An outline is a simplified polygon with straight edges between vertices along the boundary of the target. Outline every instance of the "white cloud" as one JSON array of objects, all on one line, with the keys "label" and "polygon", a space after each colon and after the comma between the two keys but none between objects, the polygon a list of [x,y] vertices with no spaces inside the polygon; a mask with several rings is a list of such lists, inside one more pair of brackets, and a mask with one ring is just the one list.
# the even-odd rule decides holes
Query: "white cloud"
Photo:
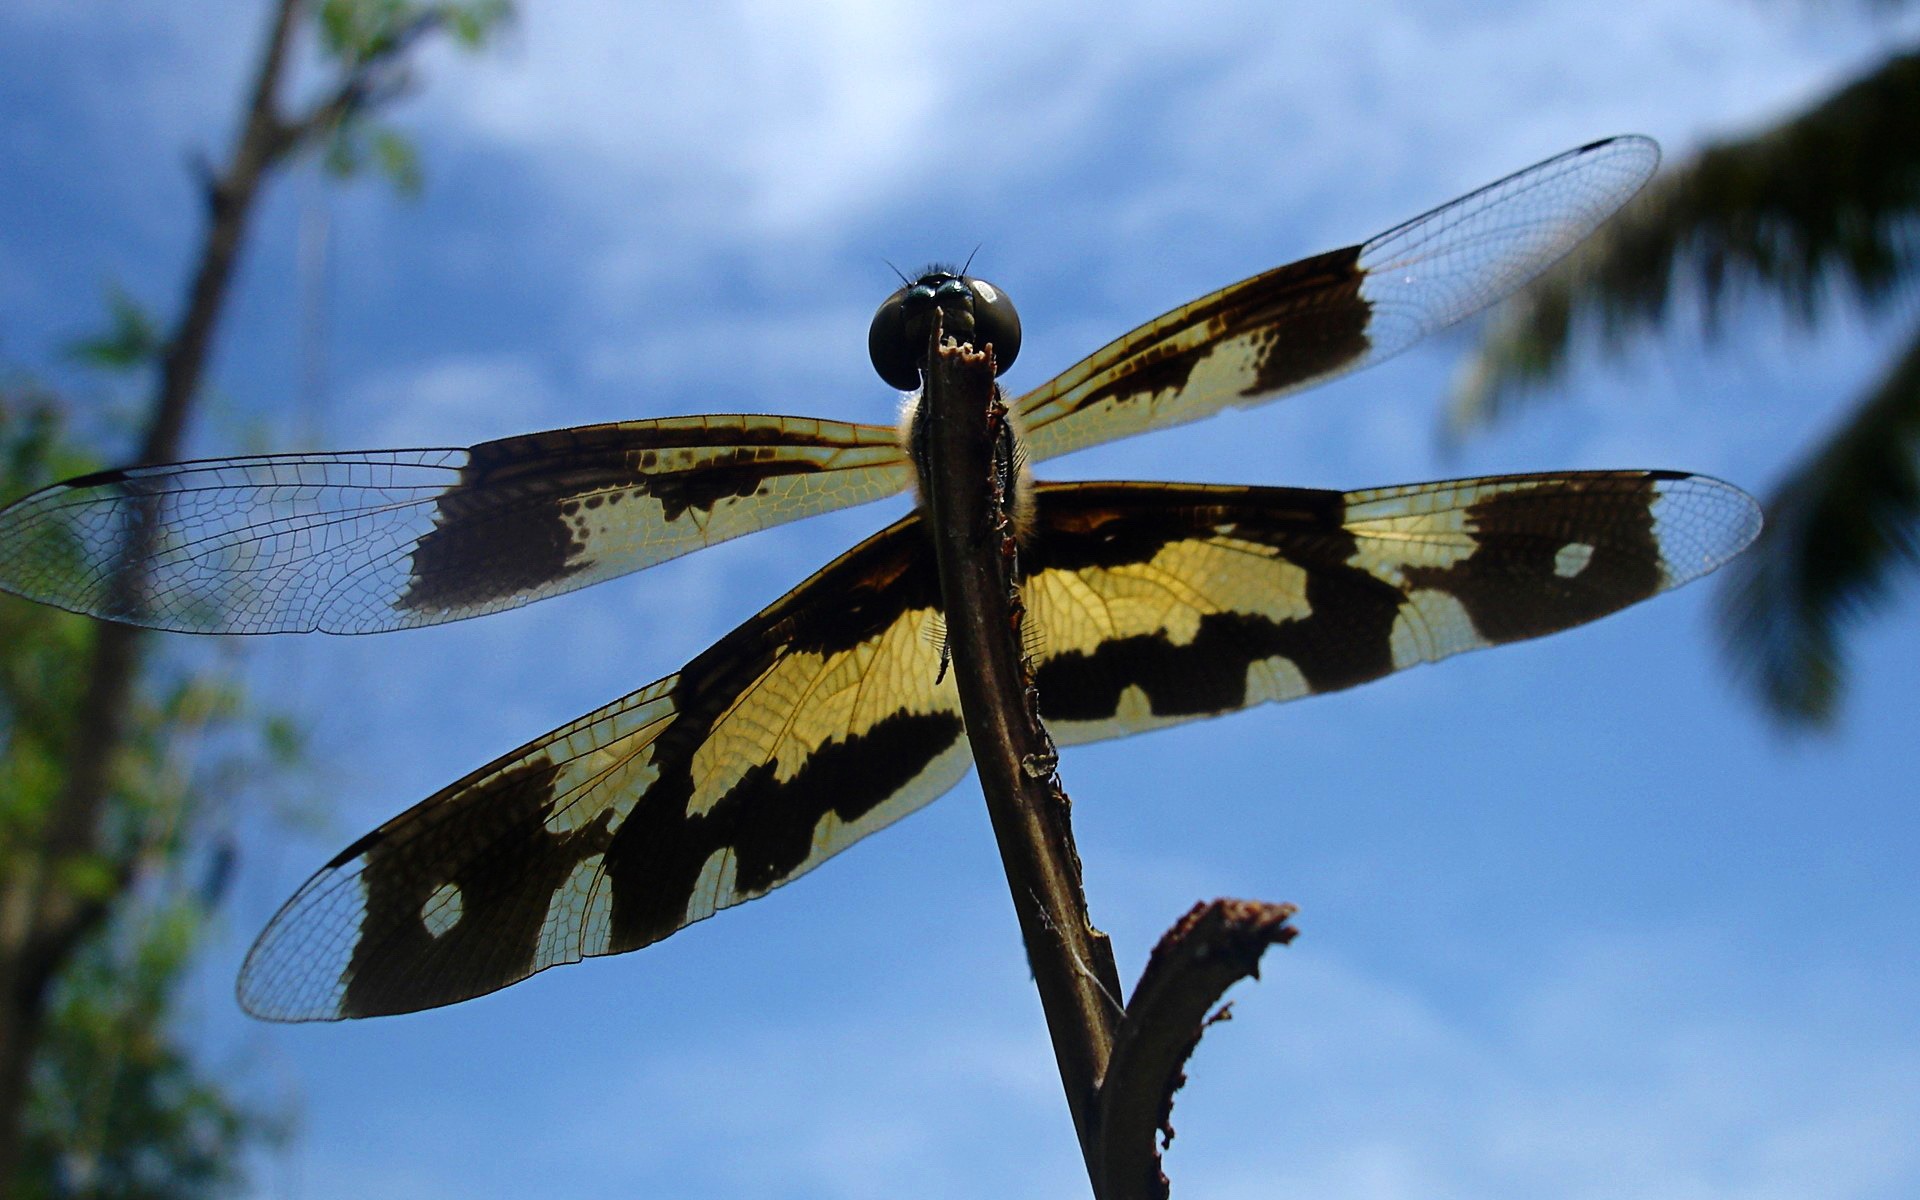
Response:
[{"label": "white cloud", "polygon": [[1707,936],[1638,930],[1627,940],[1576,945],[1511,988],[1490,990],[1470,1010],[1445,1011],[1406,985],[1300,947],[1270,956],[1266,984],[1239,992],[1241,1019],[1210,1032],[1173,1118],[1183,1132],[1168,1166],[1176,1184],[1208,1196],[1435,1197],[1710,1197],[1781,1200],[1809,1195],[1864,1197],[1885,1194],[1920,1169],[1920,1150],[1908,1135],[1920,1113],[1920,1049],[1910,1030],[1861,1004],[1858,1024],[1841,1029],[1810,1027],[1794,1015],[1832,1003],[1817,987],[1768,995]]},{"label": "white cloud", "polygon": [[366,378],[349,387],[345,407],[374,443],[386,446],[458,446],[563,423],[566,405],[542,365],[523,353],[501,352],[449,355]]},{"label": "white cloud", "polygon": [[[427,100],[438,117],[553,174],[560,194],[615,219],[663,196],[673,216],[699,224],[724,216],[723,237],[787,236],[923,195],[962,169],[989,169],[999,180],[1072,173],[1068,150],[1108,147],[1140,164],[1176,163],[1110,203],[1221,212],[1329,187],[1421,180],[1434,196],[1563,147],[1576,118],[1583,138],[1641,126],[1674,137],[1801,98],[1874,40],[1858,23],[1806,20],[1732,1],[1643,3],[1628,21],[1603,6],[1568,4],[1442,9],[1406,3],[1332,7],[1217,4],[1176,13],[1151,4],[1033,13],[1026,5],[971,5],[961,23],[936,4],[883,4],[861,0],[797,7],[764,0],[664,11],[595,0],[528,13],[514,54],[468,61]],[[1259,190],[1185,192],[1197,178],[1241,180]],[[1435,161],[1457,162],[1458,179],[1433,179]],[[1808,55],[1809,29],[1829,53]],[[1611,108],[1621,127],[1594,128]],[[1344,168],[1338,179],[1317,168],[1331,160]]]},{"label": "white cloud", "polygon": [[487,60],[462,67],[486,85],[439,89],[434,100],[474,135],[509,148],[574,186],[592,179],[596,202],[630,213],[658,207],[675,220],[694,220],[717,209],[779,229],[872,186],[874,174],[912,151],[902,142],[932,100],[907,61],[882,54],[898,18],[876,10],[854,17],[844,6],[717,6],[669,11],[602,2],[553,6],[524,23],[521,53],[506,64]]},{"label": "white cloud", "polygon": [[[981,238],[1033,279],[1071,281],[1107,331],[1270,263],[1355,239],[1583,139],[1639,128],[1676,150],[1826,88],[1884,36],[1862,22],[1757,9],[1743,0],[1646,0],[1626,19],[1609,7],[1575,3],[1468,6],[1217,3],[1196,8],[969,5],[963,18],[933,3],[785,5],[759,0],[669,10],[588,0],[527,11],[505,49],[475,57],[435,54],[420,107],[402,118],[427,132],[430,160],[461,149],[501,156],[534,187],[524,244],[570,282],[590,378],[662,372],[768,332],[760,301],[818,305],[806,281],[884,256],[959,255]],[[672,344],[662,314],[674,302],[741,314],[737,335],[718,317]],[[814,326],[858,333],[866,314],[833,312]]]}]

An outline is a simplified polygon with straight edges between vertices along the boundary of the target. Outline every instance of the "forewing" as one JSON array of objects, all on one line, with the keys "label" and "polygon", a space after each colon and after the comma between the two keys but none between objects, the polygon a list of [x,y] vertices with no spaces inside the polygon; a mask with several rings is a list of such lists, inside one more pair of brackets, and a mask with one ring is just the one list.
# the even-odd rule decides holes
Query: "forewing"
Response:
[{"label": "forewing", "polygon": [[238,996],[250,1013],[284,1021],[391,1014],[442,1005],[498,989],[550,966],[642,947],[723,908],[763,894],[947,791],[970,763],[951,674],[940,680],[939,644],[924,635],[936,607],[937,581],[917,519],[910,516],[850,551],[670,677],[522,747],[414,807],[341,852],[286,904],[257,941],[242,971]]},{"label": "forewing", "polygon": [[40,490],[0,513],[0,588],[73,611],[158,628],[204,633],[373,632],[463,619],[566,592],[774,524],[882,497],[906,489],[912,477],[893,428],[771,416],[710,416],[616,423],[531,434],[461,448],[257,456],[101,472]]},{"label": "forewing", "polygon": [[1058,485],[1041,488],[1026,599],[1038,638],[1037,688],[1048,726],[1062,744],[1095,740],[1350,686],[1464,651],[1540,636],[1588,622],[1714,570],[1753,539],[1760,526],[1759,508],[1744,492],[1712,479],[1668,472],[1596,472],[1473,479],[1354,492],[1139,484]]},{"label": "forewing", "polygon": [[1264,402],[1383,359],[1503,298],[1570,250],[1644,185],[1659,161],[1656,143],[1642,137],[1620,137],[1590,144],[1533,166],[1359,244],[1276,268],[1190,302],[1123,336],[1015,402],[1028,453],[1037,460],[1136,433],[1191,421],[1228,407]]}]

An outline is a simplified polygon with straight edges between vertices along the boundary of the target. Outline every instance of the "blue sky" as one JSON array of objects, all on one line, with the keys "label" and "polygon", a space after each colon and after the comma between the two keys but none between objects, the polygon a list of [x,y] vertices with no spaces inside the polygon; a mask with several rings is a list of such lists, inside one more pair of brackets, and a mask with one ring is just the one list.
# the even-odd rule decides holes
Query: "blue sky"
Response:
[{"label": "blue sky", "polygon": [[[195,429],[196,451],[455,444],[561,424],[700,411],[772,411],[882,421],[895,401],[864,361],[865,324],[899,264],[965,257],[1019,302],[1027,340],[1009,383],[1023,389],[1163,309],[1272,264],[1354,241],[1532,161],[1610,132],[1651,133],[1674,155],[1801,105],[1911,33],[1838,10],[1717,0],[1056,6],[880,4],[650,6],[528,3],[516,33],[478,60],[431,54],[400,120],[421,142],[429,185],[415,203],[301,174],[276,184],[261,215],[213,373],[219,401]],[[1552,640],[1452,660],[1351,692],[1067,754],[1092,907],[1134,979],[1155,936],[1196,898],[1235,894],[1298,902],[1303,933],[1203,1044],[1177,1108],[1169,1169],[1182,1196],[1890,1198],[1920,1186],[1920,941],[1911,753],[1920,644],[1914,592],[1859,640],[1854,692],[1833,736],[1780,740],[1730,687],[1710,644],[1709,583]],[[587,962],[452,1009],[361,1024],[276,1028],[240,1016],[228,989],[245,947],[276,906],[337,846],[494,755],[663,674],[898,509],[879,505],[740,541],[586,592],[471,623],[367,638],[302,637],[252,645],[253,686],[311,719],[325,830],[259,829],[188,1014],[193,1036],[303,1115],[295,1144],[260,1165],[258,1195],[848,1197],[1081,1195],[1085,1183],[985,817],[972,783],[799,883],[635,955]],[[1566,399],[1441,459],[1433,430],[1463,334],[1302,397],[1048,463],[1044,476],[1365,486],[1483,472],[1592,467],[1689,467],[1762,492],[1870,380],[1904,327],[1843,312],[1815,339],[1756,309],[1711,350],[1682,333],[1573,375]],[[61,364],[59,347],[97,324],[107,283],[168,304],[196,230],[185,153],[223,143],[263,18],[259,4],[7,0],[0,27],[0,357],[94,398],[108,390]]]}]

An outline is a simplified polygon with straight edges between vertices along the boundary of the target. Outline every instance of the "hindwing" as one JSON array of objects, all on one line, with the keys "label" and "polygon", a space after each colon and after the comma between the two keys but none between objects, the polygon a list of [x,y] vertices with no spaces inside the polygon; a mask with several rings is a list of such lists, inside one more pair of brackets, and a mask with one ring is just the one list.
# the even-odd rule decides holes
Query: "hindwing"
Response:
[{"label": "hindwing", "polygon": [[[289,901],[254,946],[239,982],[242,1004],[260,1016],[294,1020],[376,1015],[442,1005],[500,988],[552,965],[642,947],[720,909],[764,894],[950,789],[971,762],[952,676],[941,672],[936,568],[916,513],[843,555],[671,676],[532,742],[434,795],[342,851]],[[1758,508],[1742,492],[1715,481],[1668,472],[1600,472],[1465,480],[1346,493],[1302,489],[1123,483],[1041,484],[1023,563],[1041,711],[1061,743],[1084,742],[1353,685],[1417,663],[1579,625],[1713,570],[1758,532]]]}]

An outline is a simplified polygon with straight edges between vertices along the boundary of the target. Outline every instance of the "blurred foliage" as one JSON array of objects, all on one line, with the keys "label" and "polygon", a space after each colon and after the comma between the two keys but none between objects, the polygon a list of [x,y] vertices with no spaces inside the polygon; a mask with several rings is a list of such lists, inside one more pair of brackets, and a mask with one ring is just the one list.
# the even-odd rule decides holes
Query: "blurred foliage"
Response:
[{"label": "blurred foliage", "polygon": [[[398,58],[416,38],[430,31],[444,31],[462,49],[478,50],[514,15],[511,0],[454,0],[427,4],[416,0],[325,0],[315,12],[323,50],[350,72]],[[323,154],[324,166],[338,178],[353,177],[371,169],[383,176],[402,196],[415,196],[424,184],[416,147],[408,137],[390,125],[375,120],[366,105],[357,105],[345,113],[332,129]],[[402,67],[380,85],[389,92],[403,90],[409,82]]]},{"label": "blurred foliage", "polygon": [[512,0],[443,0],[426,4],[416,0],[324,0],[316,12],[324,52],[348,65],[384,57],[403,49],[406,41],[427,25],[445,29],[464,50],[480,49],[496,28],[512,17]]},{"label": "blurred foliage", "polygon": [[[304,748],[296,726],[284,717],[255,710],[218,656],[200,653],[186,660],[163,660],[150,668],[137,696],[115,774],[111,818],[95,853],[67,865],[57,885],[85,896],[110,896],[133,881],[108,923],[90,936],[57,977],[35,1058],[21,1172],[12,1193],[24,1197],[205,1197],[235,1191],[244,1149],[272,1142],[286,1122],[252,1110],[200,1069],[175,1030],[174,998],[231,869],[232,848],[221,828],[229,801],[244,789],[250,806],[273,793],[265,780],[286,780]],[[67,762],[88,732],[74,726],[95,622],[43,606],[0,595],[0,878],[31,868],[42,829],[61,795]],[[59,398],[26,380],[0,380],[0,504],[38,486],[97,467],[63,435]]]},{"label": "blurred foliage", "polygon": [[[1721,337],[1730,304],[1770,297],[1802,324],[1814,326],[1843,298],[1865,312],[1912,311],[1920,252],[1920,50],[1893,55],[1808,109],[1752,136],[1719,142],[1661,173],[1630,206],[1506,308],[1461,376],[1449,422],[1455,437],[1509,415],[1559,377],[1576,342],[1590,335],[1612,354],[1683,312],[1698,314],[1710,339]],[[1920,565],[1920,328],[1906,350],[1836,432],[1808,453],[1766,500],[1767,526],[1756,546],[1729,566],[1721,590],[1721,632],[1730,660],[1771,714],[1788,723],[1814,727],[1832,720],[1843,690],[1846,632],[1891,597],[1896,573]]]},{"label": "blurred foliage", "polygon": [[417,152],[411,140],[397,130],[363,121],[348,121],[328,141],[324,155],[325,168],[337,178],[350,178],[365,172],[371,164],[402,196],[410,198],[418,195],[424,183]]},{"label": "blurred foliage", "polygon": [[[0,594],[0,874],[18,870],[59,791],[81,677],[75,664],[83,660],[91,636],[86,620]],[[29,383],[0,383],[0,503],[61,476],[91,469],[91,464],[63,442],[58,411],[51,396]]]},{"label": "blurred foliage", "polygon": [[[181,1027],[177,998],[234,862],[232,804],[242,796],[249,813],[267,809],[303,754],[297,726],[254,705],[237,682],[234,661],[221,642],[166,643],[130,676],[105,676],[113,703],[99,703],[94,668],[104,625],[0,594],[0,889],[31,922],[47,919],[55,935],[35,926],[7,939],[15,972],[32,952],[44,956],[18,977],[35,979],[34,991],[9,998],[37,1038],[8,1047],[13,1065],[31,1067],[26,1111],[4,1114],[9,1154],[17,1143],[19,1169],[0,1191],[25,1197],[191,1198],[231,1194],[243,1188],[246,1154],[281,1137],[288,1123],[240,1097],[235,1084],[203,1067]],[[329,87],[296,114],[281,109],[279,68],[297,10],[279,0],[241,150],[247,167],[209,181],[220,188],[200,269],[229,264],[216,250],[224,233],[236,239],[263,180],[311,149],[338,175],[375,171],[405,193],[419,190],[422,172],[412,142],[375,118],[411,86],[408,53],[426,35],[446,35],[462,48],[478,48],[512,13],[506,0],[323,0],[303,6],[332,77]],[[207,288],[196,274],[175,329],[164,326],[124,290],[109,291],[105,329],[70,348],[77,362],[123,374],[200,361],[226,299],[225,274]],[[0,505],[45,484],[98,468],[63,430],[64,403],[29,380],[0,378]],[[197,370],[161,372],[151,408],[135,424],[177,425],[202,387]],[[108,778],[80,810],[68,809],[76,764],[108,763]],[[109,745],[78,714],[90,708],[127,714],[120,736]],[[86,814],[84,853],[49,850],[70,843],[77,812]],[[47,912],[90,911],[105,917],[61,927]]]},{"label": "blurred foliage", "polygon": [[[180,1031],[179,995],[234,861],[231,802],[243,795],[251,815],[267,805],[301,756],[300,729],[254,705],[241,686],[229,642],[158,643],[159,653],[112,655],[99,623],[0,594],[0,894],[8,899],[8,978],[32,980],[31,990],[8,996],[12,1026],[30,1031],[6,1049],[11,1082],[27,1070],[25,1113],[11,1090],[3,1130],[0,1194],[31,1197],[198,1198],[240,1191],[247,1151],[279,1138],[287,1122],[250,1104],[224,1076],[208,1072]],[[412,86],[408,54],[424,35],[445,35],[462,48],[477,48],[512,15],[508,0],[278,0],[234,163],[220,176],[206,169],[211,227],[175,328],[166,328],[125,290],[109,291],[107,328],[70,348],[79,363],[117,372],[157,372],[153,407],[135,423],[178,431],[202,387],[200,369],[226,300],[231,254],[262,181],[313,149],[336,176],[375,172],[404,193],[420,190],[420,163],[412,141],[377,117]],[[96,467],[63,430],[64,403],[29,380],[0,377],[0,503]],[[282,109],[282,62],[302,17],[308,17],[331,81],[299,112]],[[74,784],[91,764],[106,764],[106,781]]]},{"label": "blurred foliage", "polygon": [[1850,417],[1777,487],[1767,502],[1768,528],[1752,554],[1734,563],[1721,595],[1723,633],[1736,663],[1748,672],[1772,711],[1816,724],[1831,720],[1843,691],[1843,641],[1846,628],[1890,601],[1896,569],[1920,567],[1920,338],[1914,339],[1900,359]]},{"label": "blurred foliage", "polygon": [[277,1144],[290,1126],[284,1117],[249,1107],[200,1070],[186,1047],[171,1032],[175,992],[207,925],[209,908],[174,885],[170,897],[121,907],[111,927],[82,951],[58,984],[37,1059],[19,1193],[23,1200],[81,1197],[175,1200],[234,1193],[244,1187],[243,1152],[250,1147]]},{"label": "blurred foliage", "polygon": [[107,370],[124,371],[146,368],[158,360],[163,346],[163,335],[158,320],[125,290],[115,285],[109,288],[106,300],[109,315],[107,328],[99,333],[76,341],[69,349],[71,357],[84,364]]}]

